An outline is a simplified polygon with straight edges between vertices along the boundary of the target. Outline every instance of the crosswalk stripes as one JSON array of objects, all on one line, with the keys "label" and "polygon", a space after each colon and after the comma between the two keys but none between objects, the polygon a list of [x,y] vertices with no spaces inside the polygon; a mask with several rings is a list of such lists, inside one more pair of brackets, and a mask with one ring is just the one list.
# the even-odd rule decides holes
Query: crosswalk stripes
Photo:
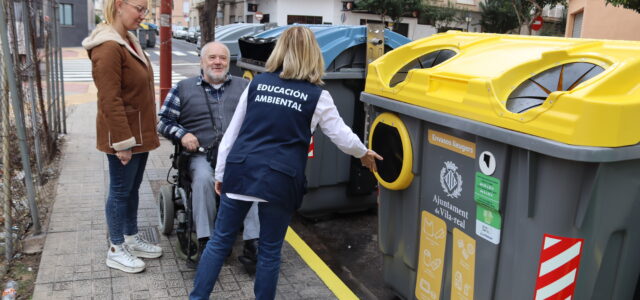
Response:
[{"label": "crosswalk stripes", "polygon": [[78,59],[76,60],[63,60],[63,78],[65,82],[82,82],[93,81],[91,65],[91,61],[88,59]]},{"label": "crosswalk stripes", "polygon": [[[172,70],[171,82],[172,86],[174,85],[181,80],[185,79],[188,77],[179,74],[173,71]],[[160,72],[159,74],[160,67],[157,65],[152,63],[153,68],[154,72],[154,80],[155,84],[159,85],[160,83]]]},{"label": "crosswalk stripes", "polygon": [[[63,60],[63,78],[65,82],[89,82],[93,81],[91,66],[91,61],[88,59],[77,59],[75,60]],[[154,80],[155,84],[159,84],[160,76],[159,70],[160,70],[159,66],[152,63],[154,76]],[[179,81],[188,78],[184,76],[172,71],[172,85],[176,84]]]},{"label": "crosswalk stripes", "polygon": [[[185,51],[173,50],[175,51],[171,51],[174,56],[178,56],[183,57],[188,55],[199,56],[199,52],[195,51]],[[154,55],[160,56],[160,51],[158,50],[153,50],[151,51],[145,51],[148,57],[149,55],[150,57],[151,53],[156,54]]]}]

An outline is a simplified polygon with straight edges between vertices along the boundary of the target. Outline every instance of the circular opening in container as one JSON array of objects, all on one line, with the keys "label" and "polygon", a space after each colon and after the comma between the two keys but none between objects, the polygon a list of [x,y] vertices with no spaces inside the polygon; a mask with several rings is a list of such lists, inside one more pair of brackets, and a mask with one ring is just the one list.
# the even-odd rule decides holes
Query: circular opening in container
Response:
[{"label": "circular opening in container", "polygon": [[378,171],[374,174],[382,186],[388,189],[395,190],[403,189],[409,186],[413,178],[413,174],[411,171],[413,160],[410,138],[407,130],[403,122],[396,115],[389,113],[382,113],[373,122],[369,140],[372,149],[384,158],[382,161],[376,161]]},{"label": "circular opening in container", "polygon": [[569,91],[573,89],[583,82],[594,77],[604,71],[604,68],[591,63],[578,62],[564,64],[544,71],[535,76],[528,79],[518,86],[509,96],[506,103],[507,110],[516,113],[522,113],[538,106],[542,105],[550,94],[556,91]]},{"label": "circular opening in container", "polygon": [[402,167],[402,163],[404,155],[400,135],[398,129],[383,123],[379,123],[374,131],[372,148],[375,152],[380,154],[385,159],[381,161],[376,161],[378,172],[381,178],[388,182],[393,182],[399,177]]},{"label": "circular opening in container", "polygon": [[400,69],[392,78],[389,85],[393,87],[405,80],[407,75],[410,70],[417,69],[426,69],[434,67],[442,63],[455,56],[456,52],[452,50],[446,49],[442,49],[426,54],[411,61]]}]

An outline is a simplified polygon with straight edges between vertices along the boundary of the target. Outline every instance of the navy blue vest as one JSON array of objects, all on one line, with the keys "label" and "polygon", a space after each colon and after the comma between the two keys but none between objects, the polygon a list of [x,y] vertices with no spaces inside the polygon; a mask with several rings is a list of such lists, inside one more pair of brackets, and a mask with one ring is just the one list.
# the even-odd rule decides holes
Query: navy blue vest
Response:
[{"label": "navy blue vest", "polygon": [[306,81],[280,79],[277,73],[264,73],[255,77],[249,85],[246,115],[238,136],[227,158],[223,182],[223,192],[259,197],[273,203],[278,202],[293,210],[299,206],[304,194],[305,172],[307,153],[311,136],[310,124],[322,89]]}]

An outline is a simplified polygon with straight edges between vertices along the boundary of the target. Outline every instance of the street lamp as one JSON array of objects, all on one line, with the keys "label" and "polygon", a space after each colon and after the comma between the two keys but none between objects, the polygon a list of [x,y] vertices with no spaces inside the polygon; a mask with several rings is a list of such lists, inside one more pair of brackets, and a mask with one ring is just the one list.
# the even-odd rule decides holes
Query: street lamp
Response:
[{"label": "street lamp", "polygon": [[471,20],[472,20],[470,16],[468,14],[465,18],[466,24],[466,31],[469,32],[469,28]]}]

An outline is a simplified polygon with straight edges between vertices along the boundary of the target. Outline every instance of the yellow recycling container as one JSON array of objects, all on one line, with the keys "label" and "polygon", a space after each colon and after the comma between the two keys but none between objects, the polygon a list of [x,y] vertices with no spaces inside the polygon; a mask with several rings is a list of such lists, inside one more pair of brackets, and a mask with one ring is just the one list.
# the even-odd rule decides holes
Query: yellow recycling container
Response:
[{"label": "yellow recycling container", "polygon": [[[451,32],[412,42],[370,64],[365,92],[450,114],[572,145],[611,147],[634,145],[640,142],[640,123],[636,120],[640,114],[640,89],[638,79],[640,75],[640,42],[611,41]],[[449,58],[433,68],[420,67],[433,62],[433,53]]]},{"label": "yellow recycling container", "polygon": [[481,300],[544,299],[640,299],[640,158],[640,42],[449,32],[413,42],[398,48],[370,64],[361,100],[373,107],[374,116],[369,134],[369,146],[384,157],[375,174],[381,186],[379,201],[379,245],[383,254],[385,283],[402,299],[477,299]]}]

